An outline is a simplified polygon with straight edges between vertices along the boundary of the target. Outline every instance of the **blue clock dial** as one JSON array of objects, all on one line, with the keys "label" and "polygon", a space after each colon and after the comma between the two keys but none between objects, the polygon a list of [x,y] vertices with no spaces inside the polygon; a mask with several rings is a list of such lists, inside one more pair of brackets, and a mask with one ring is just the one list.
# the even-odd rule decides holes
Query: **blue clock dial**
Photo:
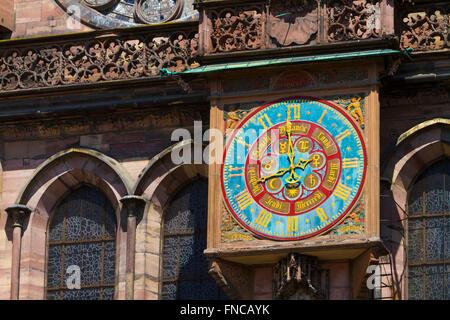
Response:
[{"label": "blue clock dial", "polygon": [[309,98],[294,98],[278,101],[261,107],[249,114],[234,131],[227,144],[222,169],[222,186],[224,198],[228,208],[241,225],[260,236],[276,240],[290,240],[306,238],[322,233],[342,219],[357,199],[363,186],[366,166],[366,156],[364,142],[358,128],[350,117],[344,111],[328,102]]}]

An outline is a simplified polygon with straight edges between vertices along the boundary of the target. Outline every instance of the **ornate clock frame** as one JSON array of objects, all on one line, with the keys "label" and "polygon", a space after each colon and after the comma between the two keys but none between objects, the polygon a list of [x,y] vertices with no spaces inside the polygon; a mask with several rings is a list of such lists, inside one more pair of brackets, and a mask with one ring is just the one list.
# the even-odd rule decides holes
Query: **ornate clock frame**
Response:
[{"label": "ornate clock frame", "polygon": [[280,241],[260,237],[243,228],[239,222],[233,218],[224,202],[224,197],[221,190],[221,164],[210,164],[209,169],[208,246],[204,253],[212,260],[221,260],[244,265],[263,265],[275,263],[289,252],[313,255],[321,259],[355,259],[369,248],[381,248],[379,224],[379,112],[379,95],[377,82],[379,73],[382,69],[382,60],[368,62],[350,63],[343,62],[338,65],[329,62],[321,65],[305,65],[284,69],[279,67],[255,72],[244,79],[230,73],[210,77],[211,98],[210,128],[218,129],[225,135],[230,133],[251,110],[271,102],[293,96],[307,96],[330,102],[341,107],[358,125],[366,145],[367,157],[366,176],[361,193],[345,216],[333,228],[307,239]]},{"label": "ornate clock frame", "polygon": [[[223,196],[226,208],[240,225],[261,239],[281,240],[285,241],[306,239],[323,233],[337,225],[358,200],[364,184],[367,163],[365,143],[357,124],[353,121],[351,112],[347,115],[347,110],[328,101],[310,97],[289,97],[268,103],[249,112],[228,137],[223,159],[221,183]],[[271,191],[275,181],[280,186]],[[362,116],[360,111],[355,117],[358,121]],[[243,141],[247,137],[254,141]],[[263,168],[265,161],[267,168]]]}]

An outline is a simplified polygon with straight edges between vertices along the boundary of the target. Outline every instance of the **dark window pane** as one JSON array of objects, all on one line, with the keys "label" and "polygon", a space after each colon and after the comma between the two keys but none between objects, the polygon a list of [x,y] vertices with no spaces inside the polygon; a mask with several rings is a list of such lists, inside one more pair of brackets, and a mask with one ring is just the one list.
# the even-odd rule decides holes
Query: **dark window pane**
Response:
[{"label": "dark window pane", "polygon": [[49,232],[49,241],[56,242],[54,241],[59,241],[63,240],[64,215],[64,212],[65,206],[60,206],[56,212],[55,213],[52,219]]},{"label": "dark window pane", "polygon": [[81,285],[98,285],[101,283],[102,267],[102,243],[96,242],[98,243],[85,243],[81,245],[81,276]]},{"label": "dark window pane", "polygon": [[47,300],[58,300],[62,299],[60,297],[60,291],[54,290],[56,291],[48,291],[47,294]]},{"label": "dark window pane", "polygon": [[445,280],[443,271],[444,269],[442,265],[430,265],[432,266],[427,266],[425,271],[426,277],[426,300],[442,300],[444,297],[444,280]]},{"label": "dark window pane", "polygon": [[62,300],[78,300],[79,298],[79,291],[81,290],[64,290]]},{"label": "dark window pane", "polygon": [[[114,294],[115,272],[115,244],[116,218],[111,204],[103,194],[95,189],[87,186],[79,189],[70,194],[56,209],[50,224],[49,235],[49,248],[47,274],[47,289],[61,289],[59,290],[47,290],[47,299],[88,300],[113,299]],[[77,266],[80,273],[80,289],[68,288],[66,282],[69,278],[71,284],[75,284],[74,277],[77,273]],[[69,267],[73,269],[67,273]]]},{"label": "dark window pane", "polygon": [[408,195],[408,241],[407,245],[408,263],[408,295],[410,299],[448,299],[449,295],[448,273],[449,269],[444,265],[450,263],[450,251],[449,247],[450,231],[449,211],[450,205],[450,158],[438,162],[425,171],[415,182]]},{"label": "dark window pane", "polygon": [[115,274],[115,242],[111,241],[109,242],[105,242],[103,266],[104,270],[103,281],[104,284],[114,284]]},{"label": "dark window pane", "polygon": [[[66,288],[66,282],[68,278],[70,275],[67,271],[70,266],[76,266],[81,267],[81,256],[80,245],[78,244],[71,244],[69,245],[65,245],[63,250],[64,254],[64,266],[63,264],[64,272],[64,282],[62,285],[62,287]],[[81,280],[83,279],[83,275],[81,272]]]},{"label": "dark window pane", "polygon": [[194,275],[196,269],[195,265],[194,246],[194,238],[191,236],[180,236],[180,242],[179,247],[180,245],[179,266],[180,268],[178,277],[182,279],[195,278],[195,273]]},{"label": "dark window pane", "polygon": [[207,181],[199,180],[184,188],[174,199],[164,216],[163,263],[163,276],[162,299],[223,299],[227,296],[218,288],[216,283],[208,273],[208,264],[203,253],[206,247],[207,211],[208,185]]},{"label": "dark window pane", "polygon": [[47,287],[51,288],[62,287],[61,278],[61,266],[62,250],[62,246],[50,246],[48,256],[48,270]]},{"label": "dark window pane", "polygon": [[167,300],[176,300],[177,288],[177,287],[176,283],[164,283],[162,289],[162,299]]},{"label": "dark window pane", "polygon": [[113,300],[114,296],[114,288],[110,287],[108,288],[104,288],[103,291],[103,300]]},{"label": "dark window pane", "polygon": [[99,300],[100,298],[100,289],[98,288],[94,288],[90,289],[83,289],[79,290],[79,300]]},{"label": "dark window pane", "polygon": [[408,237],[408,263],[420,263],[423,259],[423,224],[421,220],[413,219],[409,220]]},{"label": "dark window pane", "polygon": [[178,237],[168,236],[164,238],[163,249],[163,259],[164,263],[163,274],[163,280],[168,280],[176,278],[178,273]]},{"label": "dark window pane", "polygon": [[445,251],[444,255],[444,259],[449,262],[450,258],[450,217],[446,217],[444,221],[445,221],[444,230],[444,247],[445,247],[444,251]]},{"label": "dark window pane", "polygon": [[450,300],[450,264],[448,264],[444,267],[446,268],[445,271],[445,291],[446,297],[445,295],[445,300]]},{"label": "dark window pane", "polygon": [[426,221],[426,260],[431,262],[438,261],[442,261],[444,256],[444,227],[443,222],[444,222],[443,218],[427,218]]},{"label": "dark window pane", "polygon": [[409,272],[408,281],[408,298],[411,300],[420,300],[424,299],[424,280],[423,267],[419,266],[421,267],[409,267],[408,272]]},{"label": "dark window pane", "polygon": [[182,281],[178,282],[178,299],[183,300],[189,300],[193,299],[196,300],[200,299],[201,292],[201,288],[200,287],[201,281],[196,280],[198,281]]}]

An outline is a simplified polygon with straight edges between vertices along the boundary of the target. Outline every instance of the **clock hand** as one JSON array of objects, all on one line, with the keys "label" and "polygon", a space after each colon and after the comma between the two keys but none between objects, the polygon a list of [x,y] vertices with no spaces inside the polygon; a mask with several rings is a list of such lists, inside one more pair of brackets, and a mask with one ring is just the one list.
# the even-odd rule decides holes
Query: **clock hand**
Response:
[{"label": "clock hand", "polygon": [[289,168],[285,169],[281,169],[279,170],[275,173],[271,175],[262,177],[256,181],[259,182],[264,182],[271,178],[284,175],[289,169]]},{"label": "clock hand", "polygon": [[[311,159],[307,160],[300,158],[298,162],[291,170],[291,172],[289,177],[285,179],[286,182],[292,184],[297,183],[301,180],[301,176],[300,176],[295,173],[295,169],[298,168],[304,170],[308,164],[308,163],[312,161]],[[295,179],[292,178],[294,175]],[[304,162],[301,164],[299,163]]]},{"label": "clock hand", "polygon": [[[286,182],[290,184],[294,184],[300,181],[302,177],[296,174],[294,170],[291,170],[289,177],[285,179]],[[293,177],[294,175],[295,179]]]},{"label": "clock hand", "polygon": [[298,162],[294,166],[294,157],[295,159],[294,148],[291,136],[292,128],[292,124],[290,121],[290,113],[288,113],[286,127],[286,131],[288,138],[288,155],[290,164],[289,167],[290,168],[282,169],[271,175],[262,177],[256,181],[259,182],[264,182],[271,178],[284,175],[287,171],[291,171],[289,177],[285,179],[285,181],[292,184],[300,181],[302,177],[295,173],[295,169],[298,168],[304,170],[308,164],[308,163],[312,161],[311,159],[307,160],[300,158]]},{"label": "clock hand", "polygon": [[[305,160],[301,158],[300,158],[298,162],[294,167],[295,170],[295,168],[299,168],[303,170],[304,170],[308,164],[313,160],[311,159]],[[302,162],[304,164],[299,164]]]},{"label": "clock hand", "polygon": [[288,136],[288,144],[289,142],[288,149],[288,155],[290,163],[290,167],[293,167],[294,163],[294,147],[292,141],[291,134],[292,128],[292,124],[290,121],[290,114],[288,114],[287,122],[286,127],[286,132]]}]

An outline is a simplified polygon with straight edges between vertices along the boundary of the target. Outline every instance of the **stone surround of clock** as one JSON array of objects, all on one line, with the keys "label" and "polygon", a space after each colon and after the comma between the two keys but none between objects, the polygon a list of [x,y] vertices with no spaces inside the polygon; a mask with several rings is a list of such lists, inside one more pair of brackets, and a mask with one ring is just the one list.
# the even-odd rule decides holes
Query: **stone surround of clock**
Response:
[{"label": "stone surround of clock", "polygon": [[345,111],[327,101],[301,97],[283,99],[258,108],[244,118],[228,140],[222,171],[222,189],[228,209],[242,226],[258,236],[276,240],[291,240],[307,238],[322,233],[340,221],[352,207],[361,193],[366,171],[366,152],[364,140],[357,126]]}]

